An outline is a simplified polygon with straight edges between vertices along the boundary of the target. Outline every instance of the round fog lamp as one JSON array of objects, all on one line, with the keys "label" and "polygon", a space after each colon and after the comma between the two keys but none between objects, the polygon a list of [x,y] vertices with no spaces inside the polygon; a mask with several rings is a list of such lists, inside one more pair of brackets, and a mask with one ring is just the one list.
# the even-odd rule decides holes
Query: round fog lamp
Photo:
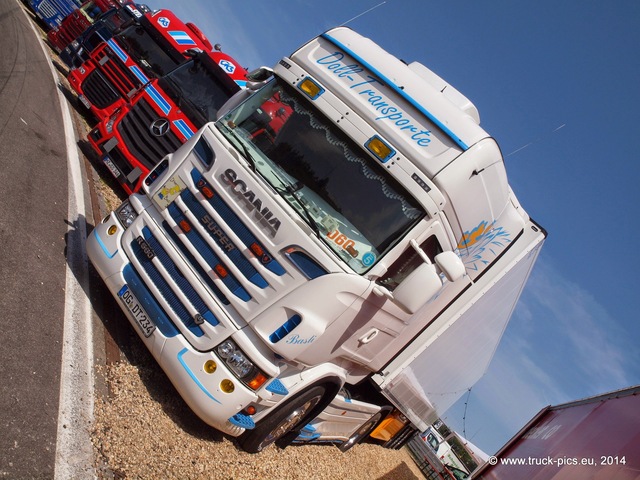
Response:
[{"label": "round fog lamp", "polygon": [[228,379],[224,379],[220,384],[220,389],[225,393],[231,393],[234,391],[235,387],[232,381]]},{"label": "round fog lamp", "polygon": [[209,374],[213,374],[216,370],[217,366],[216,362],[212,360],[208,360],[204,365],[204,371]]},{"label": "round fog lamp", "polygon": [[114,235],[117,231],[117,226],[115,225],[111,225],[108,229],[107,233],[108,233],[109,236]]}]

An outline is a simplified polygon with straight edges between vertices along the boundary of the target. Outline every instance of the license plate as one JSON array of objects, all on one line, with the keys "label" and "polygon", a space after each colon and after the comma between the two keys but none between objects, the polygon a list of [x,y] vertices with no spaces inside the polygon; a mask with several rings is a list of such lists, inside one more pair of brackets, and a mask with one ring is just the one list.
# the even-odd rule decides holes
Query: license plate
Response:
[{"label": "license plate", "polygon": [[132,293],[126,284],[120,291],[118,295],[132,315],[137,324],[145,337],[149,337],[155,330],[156,326],[153,321],[141,305],[133,293]]},{"label": "license plate", "polygon": [[91,109],[91,104],[83,95],[79,95],[78,98],[83,104],[87,109]]},{"label": "license plate", "polygon": [[118,178],[121,174],[118,168],[117,167],[109,157],[105,156],[103,160],[104,163],[111,172],[115,178]]}]

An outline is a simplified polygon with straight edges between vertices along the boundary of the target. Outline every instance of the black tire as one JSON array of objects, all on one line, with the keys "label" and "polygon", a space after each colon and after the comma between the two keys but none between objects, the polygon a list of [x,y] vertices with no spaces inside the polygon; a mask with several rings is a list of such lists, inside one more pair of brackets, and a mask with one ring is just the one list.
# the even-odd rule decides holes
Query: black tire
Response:
[{"label": "black tire", "polygon": [[376,413],[355,432],[352,435],[348,440],[339,445],[339,451],[345,452],[349,450],[372,432],[383,418],[386,412],[382,411]]},{"label": "black tire", "polygon": [[280,407],[276,411],[259,422],[255,429],[246,431],[239,439],[239,443],[244,450],[250,453],[258,453],[300,425],[304,425],[315,416],[314,410],[317,405],[321,403],[326,394],[326,387],[322,385],[316,385],[294,397]]}]

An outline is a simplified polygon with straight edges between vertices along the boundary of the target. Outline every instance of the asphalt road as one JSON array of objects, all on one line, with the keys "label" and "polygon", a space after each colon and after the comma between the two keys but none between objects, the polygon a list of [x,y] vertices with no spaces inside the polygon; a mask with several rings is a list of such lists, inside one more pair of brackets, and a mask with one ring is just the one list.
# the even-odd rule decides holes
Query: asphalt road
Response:
[{"label": "asphalt road", "polygon": [[69,218],[67,152],[58,90],[48,62],[28,19],[17,0],[0,0],[0,139],[0,478],[53,478],[56,466],[62,354],[65,312],[69,307],[65,297],[68,281],[68,260],[77,243],[68,241],[84,218]]}]

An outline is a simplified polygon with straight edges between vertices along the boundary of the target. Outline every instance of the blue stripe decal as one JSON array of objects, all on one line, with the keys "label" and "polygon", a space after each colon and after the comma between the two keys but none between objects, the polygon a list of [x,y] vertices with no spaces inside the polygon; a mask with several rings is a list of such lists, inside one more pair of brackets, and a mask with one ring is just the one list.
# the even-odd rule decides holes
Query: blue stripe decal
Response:
[{"label": "blue stripe decal", "polygon": [[329,41],[346,52],[348,54],[367,68],[382,80],[398,94],[424,115],[446,134],[464,150],[468,150],[466,143],[456,135],[446,126],[442,123],[416,101],[401,89],[390,79],[384,75],[345,45],[338,40],[325,33],[320,36]]},{"label": "blue stripe decal", "polygon": [[196,45],[196,43],[186,32],[182,31],[168,31],[169,35],[173,38],[176,43],[180,45]]},{"label": "blue stripe decal", "polygon": [[214,397],[204,386],[194,374],[183,359],[184,354],[188,351],[186,347],[178,353],[177,357],[180,363],[186,371],[191,378],[196,384],[206,395],[220,405],[222,403]]},{"label": "blue stripe decal", "polygon": [[108,39],[107,43],[114,52],[123,62],[126,62],[129,57],[128,56],[119,46],[113,39]]},{"label": "blue stripe decal", "polygon": [[138,66],[130,66],[129,68],[140,81],[144,84],[148,83],[149,81],[148,77],[146,76]]},{"label": "blue stripe decal", "polygon": [[103,242],[99,235],[98,235],[96,230],[93,230],[93,234],[106,257],[110,259],[114,258],[114,256],[118,253],[118,249],[117,249],[111,254],[108,250],[106,246]]},{"label": "blue stripe decal", "polygon": [[235,79],[236,84],[240,86],[242,88],[246,88],[247,82],[248,81],[236,80]]},{"label": "blue stripe decal", "polygon": [[145,90],[162,111],[167,116],[171,110],[171,106],[158,91],[153,85],[149,85]]},{"label": "blue stripe decal", "polygon": [[173,123],[180,131],[186,139],[189,139],[194,133],[190,127],[188,126],[184,120],[176,120],[178,121],[173,121]]}]

